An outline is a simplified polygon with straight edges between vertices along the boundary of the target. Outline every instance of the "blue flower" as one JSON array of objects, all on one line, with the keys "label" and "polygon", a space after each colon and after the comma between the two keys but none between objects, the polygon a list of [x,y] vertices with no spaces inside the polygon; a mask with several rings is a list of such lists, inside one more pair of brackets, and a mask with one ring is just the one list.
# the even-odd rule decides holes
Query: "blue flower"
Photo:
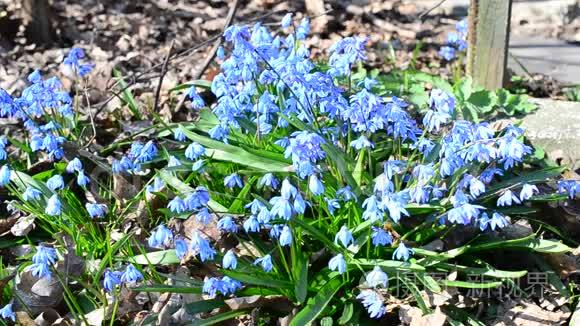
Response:
[{"label": "blue flower", "polygon": [[360,137],[353,141],[351,141],[349,145],[359,151],[364,148],[374,148],[374,144],[368,140],[365,136],[361,135]]},{"label": "blue flower", "polygon": [[323,183],[317,178],[316,174],[312,174],[309,178],[309,188],[312,193],[312,194],[316,196],[321,194],[324,193],[324,188],[325,190]]},{"label": "blue flower", "polygon": [[194,172],[201,173],[205,172],[204,171],[205,160],[198,160],[193,163],[192,168],[191,170]]},{"label": "blue flower", "polygon": [[438,54],[446,60],[449,61],[453,60],[456,56],[456,49],[452,47],[448,46],[443,46],[440,50]]},{"label": "blue flower", "polygon": [[214,259],[216,252],[210,245],[208,240],[203,237],[198,231],[193,231],[191,239],[191,248],[200,256],[200,260],[203,262]]},{"label": "blue flower", "polygon": [[507,190],[498,198],[497,202],[497,206],[510,206],[513,204],[511,203],[519,204],[521,203],[517,196],[514,195],[511,190]]},{"label": "blue flower", "polygon": [[393,253],[392,259],[407,261],[409,258],[414,252],[412,249],[406,247],[403,242],[400,242],[398,246]]},{"label": "blue flower", "polygon": [[292,13],[287,13],[283,18],[281,22],[281,27],[285,29],[290,27],[292,23]]},{"label": "blue flower", "polygon": [[341,207],[339,202],[337,199],[333,199],[325,198],[325,202],[327,203],[327,207],[330,214],[333,215],[334,215],[336,209],[340,209],[340,207]]},{"label": "blue flower", "polygon": [[48,215],[53,216],[57,216],[61,214],[61,204],[60,200],[56,194],[52,195],[47,202],[47,205],[45,209],[45,213]]},{"label": "blue flower", "polygon": [[173,234],[170,229],[168,229],[165,225],[161,224],[155,228],[152,232],[148,240],[148,246],[155,248],[159,248],[168,247],[173,239]]},{"label": "blue flower", "polygon": [[266,255],[260,258],[258,258],[254,261],[254,265],[260,265],[264,271],[268,272],[272,271],[273,267],[273,265],[271,257],[269,254]]},{"label": "blue flower", "polygon": [[193,161],[195,161],[200,157],[205,154],[205,148],[200,144],[196,142],[194,142],[187,146],[185,153],[185,157]]},{"label": "blue flower", "polygon": [[341,274],[345,273],[347,268],[347,265],[343,255],[340,253],[330,259],[328,264],[328,268],[333,271],[337,271]]},{"label": "blue flower", "polygon": [[480,225],[480,229],[483,231],[487,229],[488,225],[494,232],[496,228],[502,228],[508,225],[508,222],[506,218],[502,215],[500,213],[494,212],[491,219],[489,218],[487,214],[483,213],[479,221]]},{"label": "blue flower", "polygon": [[203,99],[197,92],[196,87],[197,86],[193,85],[191,86],[190,86],[186,93],[187,97],[189,97],[192,103],[192,108],[197,110],[202,108],[206,105]]},{"label": "blue flower", "polygon": [[292,242],[293,238],[291,229],[286,225],[284,225],[281,232],[279,239],[279,241],[281,246],[290,246]]},{"label": "blue flower", "polygon": [[214,277],[209,278],[206,276],[204,280],[204,283],[202,287],[202,291],[211,297],[215,297],[218,291],[219,290],[220,290],[222,285],[220,280],[218,278]]},{"label": "blue flower", "polygon": [[374,291],[369,289],[364,289],[356,298],[362,301],[363,306],[366,308],[368,313],[371,318],[381,318],[386,312],[386,308],[383,303],[384,299],[380,295]]},{"label": "blue flower", "polygon": [[77,179],[77,184],[82,187],[86,187],[90,182],[90,178],[89,177],[85,175],[84,171],[80,170],[82,171],[78,172]]},{"label": "blue flower", "polygon": [[84,51],[80,48],[72,48],[69,53],[65,58],[63,62],[66,65],[71,67],[75,73],[82,77],[86,76],[95,66],[91,64],[81,64],[80,60],[85,57]]},{"label": "blue flower", "polygon": [[345,187],[338,189],[336,193],[336,196],[344,201],[349,201],[355,199],[356,199],[356,197],[354,193],[351,190],[350,186],[345,186]]},{"label": "blue flower", "polygon": [[54,191],[56,190],[63,189],[64,187],[64,181],[61,175],[55,175],[53,176],[47,180],[46,184],[48,188]]},{"label": "blue flower", "polygon": [[34,199],[35,200],[39,199],[42,193],[38,190],[35,188],[29,186],[23,193],[22,196],[24,201],[29,201]]},{"label": "blue flower", "polygon": [[143,280],[143,276],[141,272],[134,267],[133,264],[128,264],[125,270],[122,274],[120,280],[121,278],[121,282],[126,283],[133,284],[142,280]]},{"label": "blue flower", "polygon": [[43,245],[39,245],[35,254],[33,255],[32,260],[35,263],[52,265],[52,264],[56,263],[57,259],[57,254],[55,249],[51,247],[47,247]]},{"label": "blue flower", "polygon": [[12,309],[12,303],[10,303],[6,305],[1,309],[0,310],[0,317],[7,320],[8,319],[12,320],[14,323],[16,320],[16,316],[13,310]]},{"label": "blue flower", "polygon": [[175,196],[168,204],[168,206],[167,206],[170,211],[175,213],[180,214],[186,211],[187,207],[183,199],[182,200],[179,196]]},{"label": "blue flower", "polygon": [[225,216],[218,220],[217,225],[218,230],[220,230],[226,232],[230,232],[234,233],[238,231],[238,227],[231,216]]},{"label": "blue flower", "polygon": [[10,182],[11,172],[10,168],[6,165],[5,165],[0,168],[0,187],[4,187],[5,186]]},{"label": "blue flower", "polygon": [[107,268],[104,273],[103,283],[103,287],[106,292],[112,292],[116,286],[121,284],[121,279],[122,273],[118,271],[112,271]]},{"label": "blue flower", "polygon": [[35,69],[32,73],[27,76],[27,79],[29,82],[34,84],[39,83],[43,81],[42,78],[40,71],[37,69]]},{"label": "blue flower", "polygon": [[181,166],[182,164],[177,157],[171,155],[169,158],[168,162],[167,167],[172,167]]},{"label": "blue flower", "polygon": [[222,267],[226,269],[236,269],[237,267],[237,259],[235,254],[232,249],[231,249],[227,251],[223,258],[222,263]]},{"label": "blue flower", "polygon": [[372,240],[372,244],[375,246],[384,246],[392,244],[393,240],[393,239],[390,233],[379,227],[372,227],[372,231],[373,231],[371,235]]},{"label": "blue flower", "polygon": [[174,139],[177,141],[184,141],[186,138],[184,131],[179,127],[179,128],[174,129],[173,134]]},{"label": "blue flower", "polygon": [[562,180],[558,181],[558,192],[561,193],[568,193],[569,199],[573,199],[577,196],[576,195],[580,193],[580,182],[573,180]]},{"label": "blue flower", "polygon": [[87,203],[86,202],[85,207],[91,218],[100,218],[104,217],[108,210],[106,205],[105,204],[91,203]]},{"label": "blue flower", "polygon": [[272,173],[266,173],[259,181],[259,186],[262,187],[267,186],[273,189],[277,189],[279,184],[279,182],[276,178]]},{"label": "blue flower", "polygon": [[259,232],[260,228],[260,224],[256,216],[252,215],[245,221],[244,220],[243,227],[244,229],[247,233],[252,232]]},{"label": "blue flower", "polygon": [[147,193],[160,192],[165,185],[165,182],[160,178],[156,176],[153,180],[153,183],[149,185],[148,185],[146,189]]},{"label": "blue flower", "polygon": [[75,157],[73,160],[69,161],[65,169],[67,173],[70,173],[79,172],[83,170],[83,165],[81,161],[77,158]]},{"label": "blue flower", "polygon": [[539,192],[538,188],[534,185],[526,184],[525,183],[522,187],[520,194],[520,200],[522,201],[530,199],[534,194]]},{"label": "blue flower", "polygon": [[223,46],[219,46],[217,51],[216,56],[218,59],[223,60],[225,57],[225,52]]},{"label": "blue flower", "polygon": [[336,235],[334,240],[335,244],[338,244],[339,240],[344,247],[348,247],[350,243],[354,243],[354,239],[352,234],[350,230],[348,229],[346,225],[343,225],[339,231]]},{"label": "blue flower", "polygon": [[474,177],[472,177],[469,182],[469,186],[470,194],[475,198],[481,194],[485,192],[485,184],[478,179]]},{"label": "blue flower", "polygon": [[379,286],[380,284],[384,288],[386,288],[388,283],[388,277],[386,273],[382,271],[382,270],[379,266],[375,266],[372,271],[367,274],[365,278],[367,285],[374,288]]},{"label": "blue flower", "polygon": [[221,280],[221,291],[223,295],[226,295],[233,294],[239,289],[242,287],[242,284],[238,281],[227,276],[223,276]]},{"label": "blue flower", "polygon": [[310,22],[308,18],[303,18],[300,23],[298,27],[296,29],[296,39],[301,40],[307,39],[306,38],[310,31]]},{"label": "blue flower", "polygon": [[234,173],[230,175],[225,177],[224,180],[224,186],[225,186],[231,189],[235,187],[243,188],[243,182],[242,180],[237,173]]},{"label": "blue flower", "polygon": [[176,255],[179,259],[184,259],[187,254],[189,250],[187,242],[183,239],[183,238],[179,237],[175,239],[174,244],[175,251]]},{"label": "blue flower", "polygon": [[26,267],[25,271],[29,271],[34,276],[38,278],[42,278],[47,277],[49,280],[51,277],[51,273],[48,264],[40,263],[34,263]]},{"label": "blue flower", "polygon": [[270,216],[277,216],[283,219],[288,220],[292,217],[293,212],[293,208],[289,199],[286,199],[282,197],[274,197],[269,201],[272,206],[270,210]]},{"label": "blue flower", "polygon": [[293,186],[287,178],[285,179],[284,179],[282,183],[281,190],[280,190],[282,198],[289,200],[293,197],[298,193],[297,189]]}]

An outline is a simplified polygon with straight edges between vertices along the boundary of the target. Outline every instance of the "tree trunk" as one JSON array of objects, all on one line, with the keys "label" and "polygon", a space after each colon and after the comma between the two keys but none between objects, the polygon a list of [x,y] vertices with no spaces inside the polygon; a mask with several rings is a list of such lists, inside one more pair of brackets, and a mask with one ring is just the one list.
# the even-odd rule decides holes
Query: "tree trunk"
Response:
[{"label": "tree trunk", "polygon": [[54,32],[51,23],[51,13],[49,0],[22,0],[23,16],[23,21],[26,28],[26,33],[27,37],[32,43],[50,45],[54,40]]}]

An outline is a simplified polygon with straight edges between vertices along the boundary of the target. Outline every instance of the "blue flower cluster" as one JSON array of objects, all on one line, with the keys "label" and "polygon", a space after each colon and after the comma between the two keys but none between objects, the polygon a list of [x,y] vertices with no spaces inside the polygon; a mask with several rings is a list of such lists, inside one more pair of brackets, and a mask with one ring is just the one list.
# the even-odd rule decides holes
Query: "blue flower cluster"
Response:
[{"label": "blue flower cluster", "polygon": [[64,58],[63,63],[73,71],[77,76],[84,77],[90,73],[94,69],[94,64],[90,63],[82,63],[81,60],[85,58],[85,54],[83,49],[79,48],[72,48],[66,57]]},{"label": "blue flower cluster", "polygon": [[43,278],[45,277],[50,279],[52,274],[51,275],[50,267],[56,263],[58,259],[56,250],[54,248],[45,246],[41,244],[36,248],[36,252],[32,258],[32,264],[26,267],[25,271],[29,271],[34,276],[38,278]]},{"label": "blue flower cluster", "polygon": [[468,46],[467,42],[468,28],[468,22],[466,18],[456,23],[456,32],[451,32],[447,34],[446,45],[441,48],[439,52],[439,55],[448,61],[452,60],[456,57],[458,52],[462,52],[466,50]]},{"label": "blue flower cluster", "polygon": [[119,271],[113,271],[107,268],[104,273],[103,280],[103,289],[107,292],[113,292],[116,287],[121,285],[126,284],[132,285],[143,280],[143,276],[141,272],[132,264],[128,264],[123,272]]}]

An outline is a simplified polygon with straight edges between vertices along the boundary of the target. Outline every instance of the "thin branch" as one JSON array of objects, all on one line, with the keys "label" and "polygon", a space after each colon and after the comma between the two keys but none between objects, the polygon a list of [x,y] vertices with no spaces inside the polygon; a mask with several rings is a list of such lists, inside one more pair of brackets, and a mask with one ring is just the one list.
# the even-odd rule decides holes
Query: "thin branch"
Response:
[{"label": "thin branch", "polygon": [[419,18],[422,22],[423,21],[425,20],[427,15],[428,15],[434,10],[441,6],[446,0],[441,0],[441,1],[434,5],[433,7],[429,8],[421,13],[419,16]]},{"label": "thin branch", "polygon": [[[213,60],[217,52],[223,41],[222,37],[220,37],[215,41],[214,45],[206,57],[204,62],[201,67],[193,78],[194,80],[202,77],[204,72],[209,66]],[[234,0],[227,15],[222,34],[230,26],[237,10],[239,0]],[[187,97],[187,92],[184,92],[179,102],[175,108],[175,111],[178,111],[183,105]]]},{"label": "thin branch", "polygon": [[174,40],[172,40],[169,47],[168,52],[165,58],[162,68],[161,73],[157,87],[155,95],[154,107],[154,112],[157,112],[159,108],[159,103],[161,90],[164,77],[167,71],[167,67],[173,48],[174,44]]}]

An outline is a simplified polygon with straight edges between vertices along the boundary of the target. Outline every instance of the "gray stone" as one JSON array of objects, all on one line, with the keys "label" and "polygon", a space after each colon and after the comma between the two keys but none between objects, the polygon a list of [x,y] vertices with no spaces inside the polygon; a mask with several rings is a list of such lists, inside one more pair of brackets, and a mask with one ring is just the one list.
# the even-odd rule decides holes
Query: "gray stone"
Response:
[{"label": "gray stone", "polygon": [[522,126],[527,129],[527,136],[533,144],[542,148],[554,159],[559,158],[553,156],[560,156],[564,164],[570,164],[571,168],[576,169],[580,168],[580,102],[559,101],[547,99],[532,99],[530,100],[539,106],[538,110],[524,117]]},{"label": "gray stone", "polygon": [[512,35],[510,41],[508,67],[512,69],[520,75],[524,75],[528,72],[548,75],[561,82],[574,84],[578,83],[580,72],[580,46],[568,43],[562,40],[523,36],[518,36]]}]

